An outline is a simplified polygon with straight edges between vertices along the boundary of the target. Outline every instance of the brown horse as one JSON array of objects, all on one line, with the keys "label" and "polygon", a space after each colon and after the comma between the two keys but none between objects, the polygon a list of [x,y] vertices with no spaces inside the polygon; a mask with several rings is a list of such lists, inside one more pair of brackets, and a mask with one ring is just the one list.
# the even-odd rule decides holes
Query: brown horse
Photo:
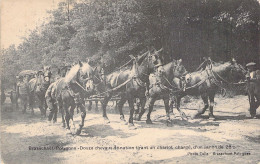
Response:
[{"label": "brown horse", "polygon": [[[96,71],[87,63],[83,63],[79,62],[79,63],[71,67],[70,71],[66,75],[64,78],[59,79],[50,85],[45,95],[47,102],[48,106],[51,110],[50,115],[49,113],[49,118],[52,118],[53,114],[57,111],[57,107],[61,110],[62,114],[63,126],[66,120],[67,129],[71,130],[70,129],[70,120],[73,120],[74,109],[79,108],[81,112],[81,122],[75,133],[75,134],[79,135],[84,125],[84,121],[86,114],[84,103],[84,98],[88,96],[93,92],[94,88],[94,76]],[[72,125],[75,127],[74,121]],[[65,113],[65,120],[64,117],[64,111]]]},{"label": "brown horse", "polygon": [[[199,116],[205,112],[208,107],[210,111],[209,118],[214,118],[213,112],[214,100],[215,95],[219,87],[223,88],[223,84],[230,85],[236,83],[230,81],[235,79],[239,81],[244,78],[244,72],[241,65],[237,64],[234,58],[232,61],[223,63],[224,64],[217,63],[213,63],[209,57],[207,63],[206,68],[199,71],[193,72],[185,76],[186,85],[184,89],[181,85],[182,83],[179,78],[175,78],[173,81],[177,89],[171,93],[173,94],[172,100],[176,99],[175,100],[177,109],[180,110],[180,99],[186,95],[200,95],[204,103],[204,109],[199,109],[197,114],[193,117]],[[183,118],[187,119],[185,114]],[[209,99],[210,105],[208,102]]]},{"label": "brown horse", "polygon": [[256,70],[255,72],[256,76],[254,79],[249,79],[247,83],[247,89],[249,101],[250,107],[250,114],[253,119],[256,115],[256,109],[259,107],[260,103],[260,70]]},{"label": "brown horse", "polygon": [[50,84],[50,80],[52,73],[51,75],[50,66],[49,68],[48,66],[43,68],[43,71],[38,71],[35,78],[31,79],[29,82],[29,104],[32,111],[34,114],[33,105],[34,107],[35,97],[37,97],[39,101],[39,107],[42,116],[46,117],[46,111],[47,107],[45,99],[45,93]]},{"label": "brown horse", "polygon": [[133,122],[134,106],[134,102],[135,98],[140,98],[143,109],[146,100],[145,93],[147,86],[145,85],[149,83],[148,77],[150,73],[154,70],[155,65],[161,64],[161,60],[159,55],[160,49],[159,51],[154,51],[151,55],[150,51],[136,58],[132,56],[133,64],[132,68],[123,68],[123,70],[116,71],[110,74],[106,75],[101,75],[103,81],[97,85],[97,90],[100,95],[104,95],[102,102],[103,116],[105,123],[110,123],[106,113],[106,107],[108,102],[113,95],[119,95],[120,99],[118,103],[118,107],[120,114],[120,119],[125,123],[124,115],[122,111],[122,107],[127,100],[130,108],[129,127],[131,129],[135,129]]},{"label": "brown horse", "polygon": [[149,77],[150,85],[148,91],[149,91],[148,98],[148,99],[145,105],[145,109],[144,107],[139,114],[138,120],[140,121],[142,116],[147,108],[149,109],[146,122],[147,124],[151,124],[152,122],[150,118],[151,113],[153,109],[153,106],[156,100],[163,99],[165,107],[167,118],[167,125],[171,122],[170,119],[169,109],[169,105],[170,93],[173,86],[174,85],[170,82],[176,77],[180,77],[186,74],[187,72],[185,68],[182,64],[182,60],[178,60],[174,60],[171,62],[162,66],[158,67],[155,73],[150,75]]}]

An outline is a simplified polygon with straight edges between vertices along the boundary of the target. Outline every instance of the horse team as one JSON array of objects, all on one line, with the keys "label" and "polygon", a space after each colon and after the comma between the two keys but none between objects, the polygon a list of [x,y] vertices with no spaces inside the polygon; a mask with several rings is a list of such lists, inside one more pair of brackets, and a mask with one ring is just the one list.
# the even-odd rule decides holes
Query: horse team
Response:
[{"label": "horse team", "polygon": [[[106,111],[107,104],[112,97],[116,95],[120,97],[118,104],[118,108],[120,115],[120,119],[123,123],[127,123],[124,116],[122,108],[127,101],[129,105],[130,113],[128,123],[129,129],[135,129],[134,120],[140,120],[147,109],[148,109],[146,124],[152,124],[151,115],[155,101],[162,99],[165,106],[167,125],[171,124],[170,112],[174,102],[178,111],[183,119],[187,119],[186,115],[180,108],[180,99],[186,95],[200,95],[204,103],[204,108],[199,110],[193,117],[197,117],[204,113],[207,108],[209,108],[209,119],[214,118],[213,110],[214,98],[217,91],[223,84],[232,85],[243,79],[246,73],[245,69],[233,59],[224,63],[217,63],[206,57],[201,68],[192,73],[188,73],[182,63],[182,60],[173,60],[168,63],[164,64],[162,60],[162,49],[147,52],[137,57],[131,56],[131,64],[123,67],[111,73],[106,73],[103,68],[91,67],[88,62],[79,62],[72,66],[60,70],[61,77],[51,84],[50,80],[51,76],[50,67],[46,67],[43,71],[39,71],[36,77],[32,79],[28,82],[29,87],[29,103],[33,113],[33,106],[34,98],[37,97],[40,101],[39,106],[42,116],[46,116],[46,108],[50,110],[48,117],[49,121],[57,122],[57,113],[59,109],[62,115],[62,122],[64,127],[71,129],[70,121],[77,131],[71,132],[78,135],[81,133],[86,115],[85,99],[98,97],[101,100],[104,122],[109,124],[109,120]],[[76,128],[73,119],[74,109],[81,112],[81,123]],[[134,103],[137,98],[140,100],[141,111],[135,110]],[[259,105],[259,95],[256,95],[257,102]]]}]

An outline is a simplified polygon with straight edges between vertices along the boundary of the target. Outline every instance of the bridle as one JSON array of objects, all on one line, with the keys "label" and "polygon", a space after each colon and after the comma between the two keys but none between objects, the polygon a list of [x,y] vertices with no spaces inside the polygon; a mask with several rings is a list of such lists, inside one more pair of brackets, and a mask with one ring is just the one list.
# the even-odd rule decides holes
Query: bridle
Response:
[{"label": "bridle", "polygon": [[[242,83],[238,83],[230,82],[216,72],[213,71],[212,66],[213,68],[213,63],[217,63],[215,62],[210,59],[209,58],[208,69],[206,68],[207,75],[209,76],[209,80],[210,78],[211,77],[212,77],[215,82],[212,83],[215,83],[217,85],[222,88],[222,86],[219,86],[220,85],[216,83],[224,84],[222,83],[224,82],[229,85],[238,85]],[[240,68],[242,72],[245,70],[241,68],[243,68],[240,64],[234,63],[237,64],[239,68]],[[233,70],[233,68],[231,68],[231,73]],[[218,78],[221,80],[216,79]],[[210,75],[211,73],[211,76]]]}]

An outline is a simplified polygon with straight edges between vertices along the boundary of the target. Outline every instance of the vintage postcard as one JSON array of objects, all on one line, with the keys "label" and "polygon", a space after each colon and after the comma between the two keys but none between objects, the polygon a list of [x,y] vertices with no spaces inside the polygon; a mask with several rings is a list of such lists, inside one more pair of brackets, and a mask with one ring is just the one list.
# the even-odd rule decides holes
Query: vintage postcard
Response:
[{"label": "vintage postcard", "polygon": [[2,0],[0,4],[1,8],[1,62],[0,66],[1,84],[1,164],[57,164],[61,163],[76,164],[80,163],[85,164],[165,163],[169,164],[248,163],[256,164],[260,162],[260,26],[260,0],[255,0]]}]

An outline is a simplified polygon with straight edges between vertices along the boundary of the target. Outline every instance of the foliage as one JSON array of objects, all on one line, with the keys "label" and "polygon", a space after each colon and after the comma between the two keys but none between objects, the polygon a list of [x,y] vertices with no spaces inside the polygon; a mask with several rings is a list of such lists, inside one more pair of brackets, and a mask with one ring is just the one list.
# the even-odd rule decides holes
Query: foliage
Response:
[{"label": "foliage", "polygon": [[119,66],[129,60],[129,54],[137,55],[144,52],[151,47],[159,48],[164,47],[164,60],[168,61],[174,58],[182,58],[188,70],[193,70],[201,63],[204,56],[209,56],[214,60],[228,60],[233,56],[242,64],[252,61],[259,63],[259,37],[260,23],[259,19],[260,7],[258,0],[148,0],[97,0],[93,1],[85,0],[79,3],[71,2],[72,6],[68,16],[67,5],[65,2],[60,3],[58,9],[50,11],[51,16],[48,21],[31,32],[17,48],[13,45],[6,49],[2,50],[2,60],[3,64],[2,75],[8,81],[12,81],[17,73],[21,70],[26,69],[40,69],[42,65],[50,65],[54,68],[80,60],[90,59],[93,65],[101,64],[101,57],[108,71],[112,71],[115,66]]}]

